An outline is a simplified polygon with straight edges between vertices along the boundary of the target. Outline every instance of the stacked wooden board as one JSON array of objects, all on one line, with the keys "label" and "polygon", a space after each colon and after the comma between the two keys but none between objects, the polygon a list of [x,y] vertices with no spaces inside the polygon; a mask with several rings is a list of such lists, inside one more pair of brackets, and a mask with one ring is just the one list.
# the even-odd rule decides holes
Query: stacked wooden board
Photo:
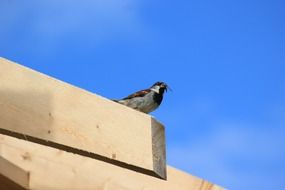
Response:
[{"label": "stacked wooden board", "polygon": [[2,58],[0,62],[0,178],[0,184],[10,187],[24,189],[182,189],[222,189],[217,186],[200,179],[166,166],[165,149],[165,138],[163,125],[150,116],[136,111],[99,96],[73,86],[17,64]]}]

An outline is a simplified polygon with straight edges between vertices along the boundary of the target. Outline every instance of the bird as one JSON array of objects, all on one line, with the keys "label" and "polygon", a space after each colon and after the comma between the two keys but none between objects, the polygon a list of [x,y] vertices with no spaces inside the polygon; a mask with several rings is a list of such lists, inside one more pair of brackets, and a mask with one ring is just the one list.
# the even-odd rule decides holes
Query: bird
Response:
[{"label": "bird", "polygon": [[129,107],[141,112],[145,113],[149,113],[157,109],[160,105],[163,99],[164,92],[167,92],[168,89],[171,90],[168,85],[164,82],[155,82],[150,88],[136,92],[122,99],[118,100],[112,100],[118,103]]}]

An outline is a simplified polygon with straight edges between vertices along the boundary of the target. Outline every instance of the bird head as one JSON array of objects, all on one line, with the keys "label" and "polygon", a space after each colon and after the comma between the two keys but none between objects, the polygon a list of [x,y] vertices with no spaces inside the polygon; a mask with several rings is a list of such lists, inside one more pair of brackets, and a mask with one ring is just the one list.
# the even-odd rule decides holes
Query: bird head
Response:
[{"label": "bird head", "polygon": [[159,93],[163,94],[165,90],[167,92],[168,89],[171,90],[167,84],[163,82],[156,82],[156,83],[152,85],[151,90],[153,90],[155,92],[161,94]]}]

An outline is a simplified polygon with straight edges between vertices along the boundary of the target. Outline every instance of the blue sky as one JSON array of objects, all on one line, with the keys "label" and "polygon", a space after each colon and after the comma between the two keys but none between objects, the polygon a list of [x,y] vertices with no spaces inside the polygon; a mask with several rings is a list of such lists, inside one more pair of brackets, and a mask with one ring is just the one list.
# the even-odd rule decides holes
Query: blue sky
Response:
[{"label": "blue sky", "polygon": [[279,189],[284,187],[285,175],[285,140],[285,62],[285,2],[280,0],[241,0],[237,1],[215,0],[179,0],[173,1],[163,0],[87,0],[83,1],[53,0],[45,1],[31,0],[27,1],[13,0],[0,0],[0,56],[4,57],[72,84],[109,98],[121,98],[137,90],[146,88],[159,80],[167,82],[172,88],[174,92],[167,93],[161,107],[151,114],[165,124],[167,135],[167,156],[168,164],[231,189]]}]

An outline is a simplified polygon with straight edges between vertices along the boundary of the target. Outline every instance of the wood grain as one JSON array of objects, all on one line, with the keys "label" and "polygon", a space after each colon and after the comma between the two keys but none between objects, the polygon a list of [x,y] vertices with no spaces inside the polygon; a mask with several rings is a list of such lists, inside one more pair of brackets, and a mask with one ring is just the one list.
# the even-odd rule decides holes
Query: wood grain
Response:
[{"label": "wood grain", "polygon": [[[164,127],[156,121],[151,116],[139,112],[99,96],[22,66],[2,58],[0,58],[0,132],[4,134],[14,136],[42,144],[73,152],[79,154],[119,165],[126,168],[165,179],[166,178],[165,147]],[[94,81],[94,89],[96,89],[96,81]]]},{"label": "wood grain", "polygon": [[[169,166],[167,167],[168,179],[164,180],[126,169],[94,159],[75,154],[70,153],[60,150],[15,138],[10,136],[0,135],[0,144],[1,152],[0,157],[10,161],[9,162],[25,171],[30,173],[29,182],[29,189],[39,189],[43,190],[50,189],[55,189],[59,190],[64,189],[70,189],[75,190],[80,189],[91,190],[162,190],[222,190],[223,188],[201,179],[187,174]],[[10,172],[14,172],[12,168]],[[0,168],[0,173],[2,172]]]}]

